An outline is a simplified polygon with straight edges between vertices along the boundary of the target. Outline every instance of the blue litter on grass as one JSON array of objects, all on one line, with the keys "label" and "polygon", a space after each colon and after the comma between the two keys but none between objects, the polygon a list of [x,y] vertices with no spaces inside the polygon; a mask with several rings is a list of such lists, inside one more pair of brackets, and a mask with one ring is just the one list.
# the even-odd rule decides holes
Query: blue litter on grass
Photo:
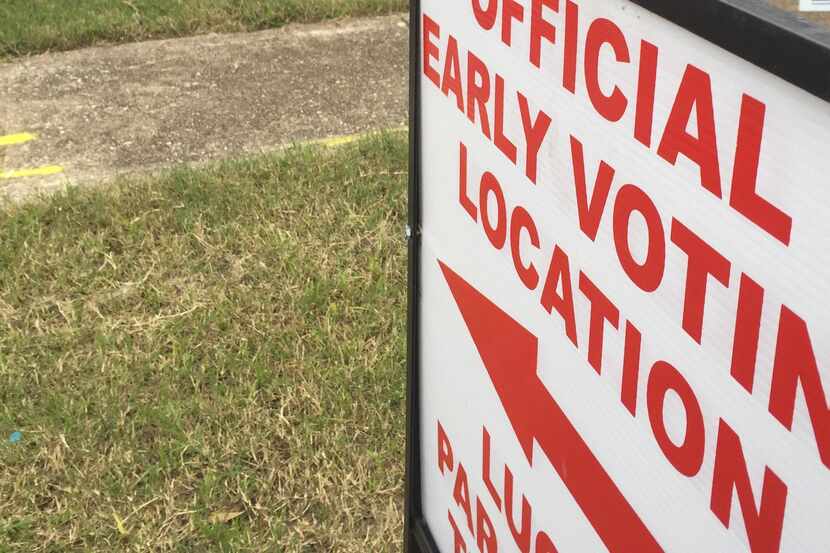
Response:
[{"label": "blue litter on grass", "polygon": [[8,440],[10,444],[15,444],[21,441],[22,437],[22,433],[18,431],[12,433]]}]

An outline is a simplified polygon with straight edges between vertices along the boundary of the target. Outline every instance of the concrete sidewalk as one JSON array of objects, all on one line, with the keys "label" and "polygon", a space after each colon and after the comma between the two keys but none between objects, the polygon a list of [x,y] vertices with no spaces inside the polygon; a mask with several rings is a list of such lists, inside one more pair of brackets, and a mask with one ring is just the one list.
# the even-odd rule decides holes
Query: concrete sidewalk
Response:
[{"label": "concrete sidewalk", "polygon": [[407,116],[408,20],[404,15],[299,26],[246,34],[212,35],[95,48],[32,57],[0,66],[0,135],[19,135],[0,143],[0,194],[19,197],[71,183],[106,179],[126,173],[142,172],[180,163],[202,162],[272,149],[291,142],[405,125]]}]

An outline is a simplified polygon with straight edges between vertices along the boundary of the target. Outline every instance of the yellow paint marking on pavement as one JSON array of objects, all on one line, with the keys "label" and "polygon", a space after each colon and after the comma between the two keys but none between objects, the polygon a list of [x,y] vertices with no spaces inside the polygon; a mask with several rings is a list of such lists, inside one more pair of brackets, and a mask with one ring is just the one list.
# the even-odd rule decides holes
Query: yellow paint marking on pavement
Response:
[{"label": "yellow paint marking on pavement", "polygon": [[[0,179],[8,179],[37,176],[46,176],[61,173],[64,171],[63,167],[55,165],[49,165],[35,168],[17,169],[4,171],[0,170]],[[0,147],[23,144],[37,139],[37,136],[32,133],[24,132],[20,133],[0,136]]]},{"label": "yellow paint marking on pavement", "polygon": [[36,135],[29,133],[19,133],[8,135],[0,136],[0,146],[7,146],[11,145],[22,144],[37,139]]},{"label": "yellow paint marking on pavement", "polygon": [[53,165],[51,166],[45,166],[36,168],[11,170],[0,172],[0,179],[7,179],[27,177],[38,176],[47,176],[61,173],[64,171],[63,167]]}]

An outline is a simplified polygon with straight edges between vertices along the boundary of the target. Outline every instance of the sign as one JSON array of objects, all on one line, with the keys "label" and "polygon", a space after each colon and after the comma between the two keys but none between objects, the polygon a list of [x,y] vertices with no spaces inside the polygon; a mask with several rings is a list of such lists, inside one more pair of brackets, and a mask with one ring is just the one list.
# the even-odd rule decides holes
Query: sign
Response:
[{"label": "sign", "polygon": [[410,350],[407,545],[410,552],[635,553],[827,553],[830,549],[830,191],[830,38],[818,29],[803,37],[804,23],[754,2],[709,0],[691,3],[614,0],[422,0],[413,6],[412,90],[413,112],[410,242]]}]

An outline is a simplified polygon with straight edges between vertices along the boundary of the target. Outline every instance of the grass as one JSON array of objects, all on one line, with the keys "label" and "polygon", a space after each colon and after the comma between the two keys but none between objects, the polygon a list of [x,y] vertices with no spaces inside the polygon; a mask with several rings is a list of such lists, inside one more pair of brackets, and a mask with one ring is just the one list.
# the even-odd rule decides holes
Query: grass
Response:
[{"label": "grass", "polygon": [[[282,153],[123,182],[109,190],[76,190],[0,212],[0,552],[128,551],[355,552],[399,550],[401,542],[405,388],[405,219],[406,141],[399,135],[382,135],[335,149],[297,147]],[[23,433],[19,443],[7,441],[15,430]]]},{"label": "grass", "polygon": [[220,32],[248,31],[276,27],[292,22],[310,22],[339,17],[378,15],[401,11],[407,8],[408,0],[1,0],[0,5],[0,59],[52,50],[67,50],[104,42],[127,42],[156,38],[189,35],[211,31]]}]

